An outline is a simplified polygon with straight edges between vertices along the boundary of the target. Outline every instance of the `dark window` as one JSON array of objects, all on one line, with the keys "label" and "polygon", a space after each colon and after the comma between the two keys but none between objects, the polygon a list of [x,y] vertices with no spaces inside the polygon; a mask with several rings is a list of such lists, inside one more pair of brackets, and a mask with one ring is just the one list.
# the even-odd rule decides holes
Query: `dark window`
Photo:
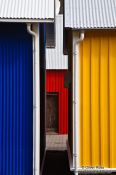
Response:
[{"label": "dark window", "polygon": [[64,1],[65,0],[60,0],[60,10],[59,14],[63,14]]},{"label": "dark window", "polygon": [[63,34],[63,47],[64,55],[68,55],[68,32],[65,28]]},{"label": "dark window", "polygon": [[46,47],[49,48],[54,48],[55,46],[55,23],[47,23],[46,26]]}]

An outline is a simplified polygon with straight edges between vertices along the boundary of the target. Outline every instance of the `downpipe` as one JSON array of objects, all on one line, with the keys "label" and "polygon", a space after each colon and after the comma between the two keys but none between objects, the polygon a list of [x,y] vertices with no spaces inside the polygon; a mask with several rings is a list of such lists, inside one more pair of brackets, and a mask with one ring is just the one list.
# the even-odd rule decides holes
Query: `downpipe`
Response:
[{"label": "downpipe", "polygon": [[74,139],[73,137],[74,143],[74,151],[73,156],[74,164],[73,162],[74,167],[74,171],[75,175],[78,175],[78,169],[80,164],[79,160],[80,161],[79,153],[80,151],[79,144],[80,146],[79,140],[80,140],[79,136],[80,138],[80,113],[79,100],[80,102],[79,96],[80,90],[79,85],[80,69],[79,70],[80,65],[79,50],[79,43],[81,43],[84,39],[84,31],[81,31],[80,36],[79,38],[74,41],[74,58],[73,56],[74,60],[73,59],[74,65],[73,63],[74,67],[74,81],[73,85],[74,95],[73,103],[74,107],[73,106],[74,112],[74,128],[73,132],[75,133],[73,133]]},{"label": "downpipe", "polygon": [[32,34],[33,40],[33,175],[40,175],[40,67],[39,50],[39,31],[38,24],[35,24],[36,26],[34,30],[32,30],[32,25],[28,23],[27,26],[27,31],[31,36]]}]

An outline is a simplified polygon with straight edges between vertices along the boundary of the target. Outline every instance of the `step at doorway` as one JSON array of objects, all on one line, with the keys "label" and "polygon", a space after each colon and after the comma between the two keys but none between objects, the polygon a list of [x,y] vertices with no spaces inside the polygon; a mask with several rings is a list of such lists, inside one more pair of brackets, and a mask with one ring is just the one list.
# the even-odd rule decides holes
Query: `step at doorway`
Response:
[{"label": "step at doorway", "polygon": [[50,134],[52,135],[47,134],[49,135],[46,135],[46,150],[60,151],[64,151],[67,150],[67,145],[66,145],[68,138],[68,136],[66,135]]}]

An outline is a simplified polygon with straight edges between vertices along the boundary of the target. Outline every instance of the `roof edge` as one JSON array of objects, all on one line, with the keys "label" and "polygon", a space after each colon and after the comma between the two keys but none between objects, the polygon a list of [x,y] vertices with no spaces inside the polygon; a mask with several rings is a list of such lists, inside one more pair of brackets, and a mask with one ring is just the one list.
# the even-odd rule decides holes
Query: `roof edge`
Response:
[{"label": "roof edge", "polygon": [[11,18],[13,19],[9,18],[0,18],[0,22],[4,22],[7,23],[5,22],[14,23],[53,23],[54,22],[54,18],[52,19],[19,19]]},{"label": "roof edge", "polygon": [[78,31],[81,30],[115,30],[116,28],[116,27],[92,27],[88,28],[90,27],[86,28],[79,28],[71,27],[67,27],[65,26],[66,29],[75,31],[78,30]]}]

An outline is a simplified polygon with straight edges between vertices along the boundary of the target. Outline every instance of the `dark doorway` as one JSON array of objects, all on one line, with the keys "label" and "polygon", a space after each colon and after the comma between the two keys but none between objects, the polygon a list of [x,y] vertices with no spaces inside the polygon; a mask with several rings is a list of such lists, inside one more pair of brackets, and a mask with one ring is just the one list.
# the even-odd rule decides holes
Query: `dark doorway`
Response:
[{"label": "dark doorway", "polygon": [[54,94],[49,93],[47,94],[46,105],[46,132],[58,132],[58,94],[54,93]]}]

